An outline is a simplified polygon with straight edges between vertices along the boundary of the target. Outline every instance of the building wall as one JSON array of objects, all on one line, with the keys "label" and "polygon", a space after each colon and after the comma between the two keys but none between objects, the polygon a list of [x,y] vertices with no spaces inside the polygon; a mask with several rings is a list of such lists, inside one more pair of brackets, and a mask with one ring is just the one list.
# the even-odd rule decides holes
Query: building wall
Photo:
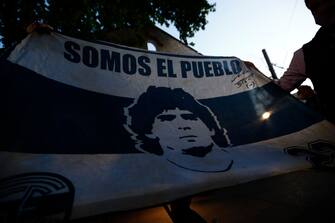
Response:
[{"label": "building wall", "polygon": [[104,39],[107,41],[118,44],[145,49],[147,49],[147,43],[150,43],[154,45],[157,51],[162,52],[167,52],[176,54],[197,55],[202,55],[192,48],[184,44],[180,41],[174,37],[162,30],[154,26],[148,27],[144,29],[138,30],[125,28],[117,31],[107,33]]},{"label": "building wall", "polygon": [[155,45],[157,51],[174,53],[177,54],[197,55],[201,55],[201,54],[192,48],[188,46],[187,46],[180,41],[175,38],[167,33],[156,27],[153,27],[148,29],[146,34],[147,40],[147,42],[149,42]]}]

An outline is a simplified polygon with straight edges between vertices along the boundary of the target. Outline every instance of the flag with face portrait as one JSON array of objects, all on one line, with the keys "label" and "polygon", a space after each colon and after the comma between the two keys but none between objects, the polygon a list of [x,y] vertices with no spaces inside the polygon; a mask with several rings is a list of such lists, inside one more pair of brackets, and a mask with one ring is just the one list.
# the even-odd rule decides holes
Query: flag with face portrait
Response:
[{"label": "flag with face portrait", "polygon": [[54,32],[49,34],[32,33],[28,36],[10,52],[9,56],[1,60],[0,83],[1,100],[0,175],[0,216],[4,219],[22,219],[37,215],[49,219],[72,219],[109,212],[139,208],[162,204],[182,197],[293,171],[309,168],[313,165],[305,156],[292,156],[284,151],[305,151],[315,154],[322,151],[330,156],[322,156],[321,163],[331,167],[334,147],[335,128],[319,114],[285,92],[256,70],[247,66],[237,57],[190,56],[154,52],[107,43],[93,42],[74,38]]}]

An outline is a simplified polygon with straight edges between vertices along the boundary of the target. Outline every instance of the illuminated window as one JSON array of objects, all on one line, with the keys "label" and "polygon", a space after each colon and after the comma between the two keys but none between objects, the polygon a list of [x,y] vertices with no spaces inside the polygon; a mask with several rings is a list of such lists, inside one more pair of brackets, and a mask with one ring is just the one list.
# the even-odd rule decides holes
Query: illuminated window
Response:
[{"label": "illuminated window", "polygon": [[157,51],[156,46],[151,42],[147,42],[147,49],[150,51]]}]

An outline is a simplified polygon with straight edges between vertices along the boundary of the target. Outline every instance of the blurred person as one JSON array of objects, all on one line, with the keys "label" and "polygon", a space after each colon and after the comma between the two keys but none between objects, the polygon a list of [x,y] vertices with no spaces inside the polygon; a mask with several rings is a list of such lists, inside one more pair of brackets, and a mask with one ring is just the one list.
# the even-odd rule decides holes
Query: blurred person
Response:
[{"label": "blurred person", "polygon": [[307,7],[311,12],[314,18],[316,24],[320,25],[321,27],[311,41],[305,44],[298,50],[294,54],[289,67],[282,77],[279,80],[275,81],[281,88],[289,92],[300,86],[306,78],[310,78],[314,86],[317,97],[320,103],[320,111],[326,116],[324,117],[333,123],[335,123],[335,111],[333,103],[334,99],[333,98],[332,89],[335,82],[335,73],[332,67],[335,61],[335,0],[304,0]]}]

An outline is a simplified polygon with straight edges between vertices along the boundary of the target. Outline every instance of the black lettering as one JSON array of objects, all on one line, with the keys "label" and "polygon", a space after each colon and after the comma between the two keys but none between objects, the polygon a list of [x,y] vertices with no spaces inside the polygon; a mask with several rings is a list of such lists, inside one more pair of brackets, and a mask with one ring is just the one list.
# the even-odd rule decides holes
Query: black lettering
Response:
[{"label": "black lettering", "polygon": [[191,64],[189,62],[185,61],[181,61],[180,64],[181,62],[181,74],[183,78],[186,78],[187,76],[187,72],[190,71],[191,71]]},{"label": "black lettering", "polygon": [[70,41],[66,41],[64,44],[64,47],[67,52],[64,52],[64,57],[71,62],[75,63],[79,63],[81,59],[80,55],[76,50],[80,51],[80,45],[74,42]]},{"label": "black lettering", "polygon": [[133,55],[129,54],[124,54],[122,58],[123,70],[126,74],[130,74],[131,75],[136,73],[136,59]]},{"label": "black lettering", "polygon": [[102,69],[106,70],[108,66],[108,70],[118,72],[120,72],[120,66],[121,62],[120,57],[120,53],[116,52],[110,52],[109,50],[101,49],[101,69]]},{"label": "black lettering", "polygon": [[213,73],[211,73],[212,67],[211,66],[211,62],[206,61],[202,64],[204,64],[205,73],[207,77],[212,77],[213,75]]},{"label": "black lettering", "polygon": [[212,63],[213,67],[213,71],[215,76],[220,76],[224,75],[224,71],[222,67],[222,64],[219,62],[215,61]]},{"label": "black lettering", "polygon": [[200,78],[204,76],[202,75],[200,75],[198,71],[197,64],[197,62],[192,62],[192,66],[193,74],[195,77]]},{"label": "black lettering", "polygon": [[201,62],[196,63],[198,64],[199,76],[199,77],[203,77],[204,76],[204,72],[203,63]]},{"label": "black lettering", "polygon": [[166,69],[165,62],[167,62],[163,59],[157,58],[157,75],[161,77],[165,77],[168,75],[162,71]]},{"label": "black lettering", "polygon": [[83,62],[86,66],[91,67],[97,67],[98,65],[99,58],[99,54],[97,50],[94,48],[89,46],[85,46],[84,48],[83,46]]},{"label": "black lettering", "polygon": [[174,73],[173,66],[173,61],[171,60],[167,60],[167,66],[168,70],[167,68],[168,74],[168,76],[171,77],[176,77],[178,76]]},{"label": "black lettering", "polygon": [[149,76],[151,74],[151,70],[150,65],[149,67],[147,63],[150,63],[150,59],[148,57],[144,56],[140,56],[138,59],[138,63],[140,67],[138,70],[139,74],[146,76]]},{"label": "black lettering", "polygon": [[234,74],[237,74],[241,72],[242,70],[240,63],[238,60],[232,60],[230,63],[231,66]]},{"label": "black lettering", "polygon": [[227,61],[223,61],[223,65],[226,75],[230,75],[233,74],[231,70],[229,69],[228,62]]}]

